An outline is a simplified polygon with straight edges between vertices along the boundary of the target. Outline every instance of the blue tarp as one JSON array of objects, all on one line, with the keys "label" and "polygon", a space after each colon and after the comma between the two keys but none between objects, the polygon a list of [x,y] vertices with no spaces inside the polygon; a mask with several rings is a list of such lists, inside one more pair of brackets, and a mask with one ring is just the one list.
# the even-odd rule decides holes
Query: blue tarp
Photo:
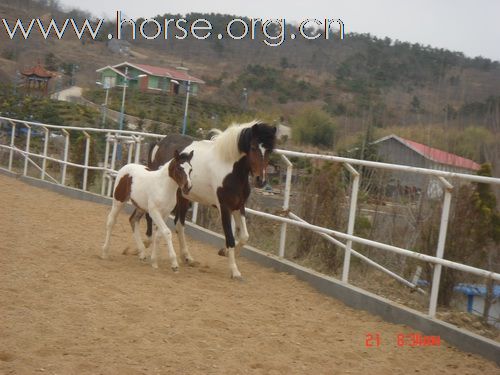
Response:
[{"label": "blue tarp", "polygon": [[[486,286],[481,284],[470,284],[460,283],[454,287],[454,292],[460,292],[468,296],[486,296]],[[495,285],[493,291],[494,293],[494,297],[499,298],[500,296],[500,285]],[[425,286],[429,286],[429,282],[421,279],[417,281],[417,285],[427,287]]]},{"label": "blue tarp", "polygon": [[[454,287],[454,291],[460,292],[468,296],[470,295],[473,296],[486,296],[486,287],[485,285],[473,284],[458,284],[458,285]],[[500,285],[495,285],[493,290],[494,296],[496,298],[500,297]]]}]

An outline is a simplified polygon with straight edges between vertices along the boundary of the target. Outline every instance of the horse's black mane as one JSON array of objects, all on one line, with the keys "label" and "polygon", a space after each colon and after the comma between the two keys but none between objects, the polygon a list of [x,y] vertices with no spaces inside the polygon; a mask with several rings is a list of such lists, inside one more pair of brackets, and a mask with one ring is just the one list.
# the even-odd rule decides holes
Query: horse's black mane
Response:
[{"label": "horse's black mane", "polygon": [[246,128],[241,131],[240,136],[238,142],[238,147],[241,152],[247,153],[249,150],[252,137],[256,137],[257,143],[262,144],[264,148],[270,151],[274,150],[276,138],[276,127],[263,123],[257,123],[250,127]]}]

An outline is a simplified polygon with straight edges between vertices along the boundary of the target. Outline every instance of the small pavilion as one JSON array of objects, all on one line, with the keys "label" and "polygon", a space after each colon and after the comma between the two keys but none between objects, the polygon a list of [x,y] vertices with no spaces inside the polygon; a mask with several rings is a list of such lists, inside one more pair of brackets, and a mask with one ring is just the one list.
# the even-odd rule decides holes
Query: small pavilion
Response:
[{"label": "small pavilion", "polygon": [[33,67],[24,70],[20,73],[25,77],[25,88],[28,93],[33,93],[44,96],[48,96],[48,89],[49,83],[51,78],[56,77],[57,74],[46,69],[39,63]]}]

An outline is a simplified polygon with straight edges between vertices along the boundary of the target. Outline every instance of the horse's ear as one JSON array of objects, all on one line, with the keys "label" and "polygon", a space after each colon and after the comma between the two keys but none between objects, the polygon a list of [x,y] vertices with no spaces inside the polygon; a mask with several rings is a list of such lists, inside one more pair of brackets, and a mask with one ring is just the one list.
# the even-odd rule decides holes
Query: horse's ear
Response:
[{"label": "horse's ear", "polygon": [[193,150],[189,153],[188,158],[188,162],[190,162],[194,154],[194,150]]},{"label": "horse's ear", "polygon": [[273,128],[273,135],[275,135],[277,131],[277,127],[275,126],[271,127]]},{"label": "horse's ear", "polygon": [[177,149],[175,149],[174,152],[174,158],[175,160],[179,160],[180,155]]}]

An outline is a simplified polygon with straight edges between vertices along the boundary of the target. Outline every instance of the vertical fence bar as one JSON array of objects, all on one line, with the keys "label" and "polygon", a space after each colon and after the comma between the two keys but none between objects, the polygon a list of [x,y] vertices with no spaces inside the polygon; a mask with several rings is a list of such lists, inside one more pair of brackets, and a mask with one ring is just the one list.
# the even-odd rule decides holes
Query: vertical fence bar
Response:
[{"label": "vertical fence bar", "polygon": [[25,176],[27,176],[28,168],[28,164],[29,156],[28,154],[30,150],[31,129],[31,128],[32,127],[25,123],[23,123],[28,129],[27,133],[25,150],[26,154],[25,155],[24,167],[23,174]]},{"label": "vertical fence bar", "polygon": [[13,157],[15,142],[16,124],[17,123],[11,122],[11,123],[12,127],[11,128],[12,134],[11,132],[11,137],[10,146],[11,148],[9,152],[9,159],[8,170],[11,171],[12,171]]},{"label": "vertical fence bar", "polygon": [[128,149],[127,162],[129,165],[132,161],[132,157],[134,150],[134,142],[130,142],[129,145]]},{"label": "vertical fence bar", "polygon": [[110,133],[107,133],[105,137],[106,139],[105,153],[104,157],[103,166],[104,169],[102,175],[101,191],[101,195],[105,196],[106,180],[108,173],[106,170],[108,167],[109,152],[110,146],[110,142],[109,138],[111,137]]},{"label": "vertical fence bar", "polygon": [[139,164],[140,162],[140,155],[141,149],[142,137],[139,136],[137,137],[134,136],[135,142],[135,156],[134,163]]},{"label": "vertical fence bar", "polygon": [[42,162],[41,179],[44,180],[45,178],[46,168],[47,160],[46,160],[48,148],[49,135],[50,135],[49,129],[43,126],[45,134],[44,138],[43,157]]},{"label": "vertical fence bar", "polygon": [[90,142],[91,138],[89,134],[87,132],[83,131],[84,134],[86,139],[85,148],[84,168],[83,183],[82,189],[85,191],[87,190],[88,170],[88,166],[90,147]]},{"label": "vertical fence bar", "polygon": [[[444,199],[438,241],[436,256],[437,258],[441,259],[443,258],[446,239],[451,201],[451,193],[453,186],[448,181],[441,177],[439,178],[445,189]],[[429,308],[429,315],[431,318],[435,317],[436,312],[440,281],[442,266],[441,264],[435,264],[434,269],[430,299]]]},{"label": "vertical fence bar", "polygon": [[66,177],[67,165],[69,149],[70,136],[68,131],[64,129],[62,129],[63,134],[64,132],[65,138],[64,152],[63,159],[61,182],[62,185],[65,185]]},{"label": "vertical fence bar", "polygon": [[[349,163],[344,163],[344,165],[354,178],[351,191],[350,206],[349,216],[348,223],[347,234],[353,235],[354,231],[355,220],[357,207],[357,202],[359,187],[360,174]],[[346,243],[343,266],[342,279],[343,282],[348,283],[348,279],[350,266],[350,259],[351,255],[352,241],[348,240]]]},{"label": "vertical fence bar", "polygon": [[[113,143],[112,158],[111,162],[110,169],[115,170],[115,166],[116,158],[117,154],[118,142],[116,135],[114,135],[113,138]],[[111,196],[111,193],[113,186],[111,177],[111,175],[108,183],[107,196]]]},{"label": "vertical fence bar", "polygon": [[[286,211],[289,209],[289,205],[291,189],[291,185],[292,173],[293,165],[287,157],[281,154],[281,157],[287,166],[286,175],[285,189],[283,206],[283,210]],[[282,222],[281,227],[280,236],[279,251],[278,253],[280,257],[284,257],[285,255],[286,238],[287,230],[287,224]]]},{"label": "vertical fence bar", "polygon": [[194,202],[193,204],[192,211],[192,217],[191,222],[195,224],[196,224],[197,220],[197,216],[198,212],[199,204],[198,202]]}]

